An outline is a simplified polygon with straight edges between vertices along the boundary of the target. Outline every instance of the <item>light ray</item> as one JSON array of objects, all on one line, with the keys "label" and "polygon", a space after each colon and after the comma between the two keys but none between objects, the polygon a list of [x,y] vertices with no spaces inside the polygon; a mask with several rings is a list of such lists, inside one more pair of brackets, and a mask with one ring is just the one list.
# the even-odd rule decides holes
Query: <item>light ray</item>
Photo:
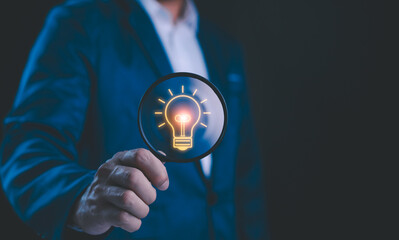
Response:
[{"label": "light ray", "polygon": [[202,126],[206,127],[208,126],[203,123],[200,123]]},{"label": "light ray", "polygon": [[165,104],[165,101],[159,98],[158,101],[164,104]]},{"label": "light ray", "polygon": [[194,92],[192,95],[193,96],[196,94],[197,90],[196,88]]},{"label": "light ray", "polygon": [[[154,112],[154,114],[159,115],[163,114],[161,113],[163,112]],[[204,112],[204,114],[205,114],[205,113]]]},{"label": "light ray", "polygon": [[168,90],[171,96],[173,96],[173,94],[171,90],[169,88]]},{"label": "light ray", "polygon": [[203,112],[203,114],[204,114],[208,115],[212,113],[210,112]]},{"label": "light ray", "polygon": [[205,99],[200,102],[201,104],[207,101],[207,99]]},{"label": "light ray", "polygon": [[159,125],[158,126],[159,128],[165,125],[165,122],[164,122]]},{"label": "light ray", "polygon": [[184,93],[184,85],[182,85],[182,93]]}]

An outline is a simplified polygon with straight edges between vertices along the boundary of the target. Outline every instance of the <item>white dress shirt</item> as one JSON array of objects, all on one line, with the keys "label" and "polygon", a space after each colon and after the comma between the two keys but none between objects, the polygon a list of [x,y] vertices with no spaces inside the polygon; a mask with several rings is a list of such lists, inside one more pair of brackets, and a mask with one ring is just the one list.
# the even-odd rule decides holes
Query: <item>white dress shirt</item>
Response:
[{"label": "white dress shirt", "polygon": [[[174,72],[189,72],[197,74],[208,79],[208,74],[203,53],[197,38],[198,18],[198,12],[192,0],[186,0],[185,8],[181,17],[174,23],[171,13],[156,0],[137,0],[143,7],[151,19],[165,50]],[[211,154],[200,160],[205,177],[210,177],[212,161]]]}]

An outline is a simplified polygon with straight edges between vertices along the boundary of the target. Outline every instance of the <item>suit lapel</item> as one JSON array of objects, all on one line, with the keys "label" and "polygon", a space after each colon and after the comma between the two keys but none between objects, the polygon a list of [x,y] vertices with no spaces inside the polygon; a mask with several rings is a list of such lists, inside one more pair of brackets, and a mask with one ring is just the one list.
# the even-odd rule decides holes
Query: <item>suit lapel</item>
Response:
[{"label": "suit lapel", "polygon": [[131,27],[130,29],[133,36],[142,50],[151,67],[158,78],[173,72],[172,68],[165,51],[161,41],[151,20],[148,15],[145,11],[136,1],[132,0],[131,2],[132,10],[130,15],[129,20]]},{"label": "suit lapel", "polygon": [[221,90],[222,84],[223,75],[223,71],[220,71],[223,69],[222,62],[223,64],[222,55],[220,52],[220,49],[214,36],[211,36],[214,34],[210,34],[208,23],[200,18],[199,23],[198,39],[202,49],[206,64],[209,76],[209,80]]},{"label": "suit lapel", "polygon": [[[213,34],[211,34],[209,28],[208,23],[200,18],[199,25],[198,38],[202,49],[206,64],[209,76],[209,80],[223,93],[223,69],[224,69],[222,65],[223,61],[221,52],[217,42]],[[218,160],[220,159],[218,152],[214,151],[212,154],[212,166],[210,179],[205,179],[202,172],[202,169],[197,165],[198,170],[200,175],[205,182],[205,186],[212,188],[216,178],[218,177],[214,175],[218,172],[219,164],[220,164]]]}]

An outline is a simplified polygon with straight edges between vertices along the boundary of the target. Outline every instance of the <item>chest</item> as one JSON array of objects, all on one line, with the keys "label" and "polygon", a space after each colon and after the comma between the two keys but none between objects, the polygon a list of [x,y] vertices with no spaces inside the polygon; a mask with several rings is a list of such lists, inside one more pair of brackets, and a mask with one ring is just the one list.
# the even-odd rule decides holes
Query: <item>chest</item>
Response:
[{"label": "chest", "polygon": [[[97,155],[91,157],[98,160],[98,166],[118,151],[142,147],[146,147],[139,132],[137,119],[138,115],[138,109],[141,98],[150,85],[158,79],[157,74],[141,46],[127,36],[118,36],[104,41],[95,66],[90,107],[88,128],[93,129],[87,134],[95,134],[95,136],[89,136],[91,148],[96,149]],[[203,62],[210,79],[219,89],[226,100],[228,111],[228,125],[224,139],[214,154],[212,174],[221,179],[218,183],[220,189],[231,189],[234,176],[239,130],[241,121],[243,80],[242,76],[236,73],[235,69],[227,64],[215,64],[215,59],[205,52],[207,47],[200,51],[204,51]],[[229,58],[223,61],[217,60],[217,62],[229,62]],[[184,170],[175,167],[177,171]]]}]

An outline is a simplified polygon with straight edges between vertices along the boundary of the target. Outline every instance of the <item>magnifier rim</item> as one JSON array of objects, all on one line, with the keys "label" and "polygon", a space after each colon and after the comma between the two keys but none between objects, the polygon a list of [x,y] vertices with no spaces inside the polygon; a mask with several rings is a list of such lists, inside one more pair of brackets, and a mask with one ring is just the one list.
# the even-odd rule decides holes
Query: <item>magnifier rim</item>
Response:
[{"label": "magnifier rim", "polygon": [[[216,86],[209,81],[205,78],[199,75],[193,73],[185,72],[179,72],[175,73],[171,73],[160,78],[156,81],[147,89],[145,93],[142,97],[140,101],[138,112],[138,121],[139,131],[145,143],[149,149],[156,157],[162,161],[167,162],[181,162],[179,163],[187,162],[191,162],[199,160],[205,157],[211,153],[215,150],[222,140],[225,134],[227,126],[227,116],[228,116],[226,103],[222,95]],[[181,159],[177,160],[176,158],[172,158],[164,155],[157,151],[149,142],[144,132],[141,119],[142,114],[143,102],[147,98],[149,94],[156,86],[165,81],[176,77],[187,77],[196,79],[201,81],[208,85],[216,94],[220,101],[221,102],[224,114],[224,119],[222,131],[218,139],[215,143],[209,150],[202,154],[198,156],[193,158]]]}]

